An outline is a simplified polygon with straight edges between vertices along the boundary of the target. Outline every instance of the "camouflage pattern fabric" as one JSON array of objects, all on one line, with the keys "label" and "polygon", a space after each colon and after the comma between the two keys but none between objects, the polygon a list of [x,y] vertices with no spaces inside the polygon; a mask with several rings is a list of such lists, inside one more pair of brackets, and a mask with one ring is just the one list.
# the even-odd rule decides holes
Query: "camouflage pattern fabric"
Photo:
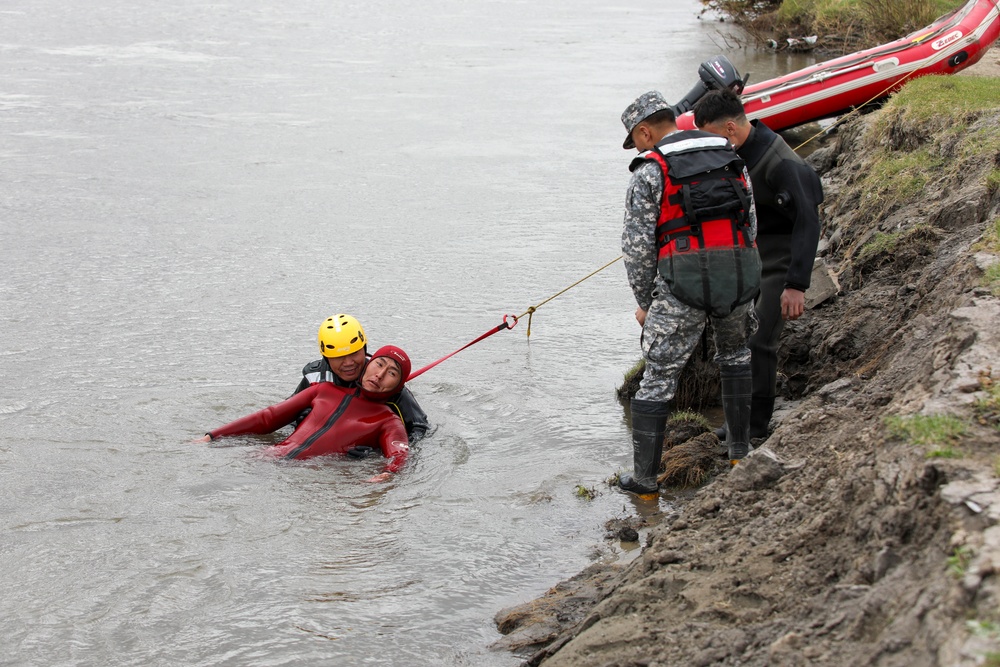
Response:
[{"label": "camouflage pattern fabric", "polygon": [[653,90],[645,93],[637,98],[622,114],[621,120],[627,132],[623,145],[624,149],[636,148],[631,133],[638,124],[652,115],[660,111],[668,110],[672,108],[660,92]]},{"label": "camouflage pattern fabric", "polygon": [[[697,345],[708,320],[706,313],[682,303],[673,296],[664,284],[656,289],[656,296],[647,314],[641,337],[641,346],[646,368],[635,399],[666,402],[673,398],[681,371]],[[746,341],[757,326],[752,302],[737,307],[731,314],[723,318],[712,318],[716,354],[714,360],[717,364],[730,366],[749,365],[751,355]]]},{"label": "camouflage pattern fabric", "polygon": [[[663,192],[662,176],[656,163],[648,162],[634,170],[627,192],[622,240],[622,249],[628,279],[637,303],[647,314],[640,343],[647,368],[635,398],[652,401],[668,401],[673,397],[680,372],[696,346],[708,319],[707,313],[681,303],[671,293],[666,283],[657,271],[657,247],[655,233]],[[716,351],[715,361],[721,365],[742,365],[751,362],[746,340],[756,329],[756,318],[752,304],[744,304],[724,318],[712,318]],[[752,206],[749,213],[752,235],[756,236],[756,212]]]}]

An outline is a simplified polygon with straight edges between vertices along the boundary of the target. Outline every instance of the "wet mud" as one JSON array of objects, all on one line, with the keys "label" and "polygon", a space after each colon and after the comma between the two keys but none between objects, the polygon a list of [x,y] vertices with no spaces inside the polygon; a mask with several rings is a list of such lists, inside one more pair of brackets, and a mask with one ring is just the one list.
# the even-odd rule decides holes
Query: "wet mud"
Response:
[{"label": "wet mud", "polygon": [[[840,279],[841,291],[786,327],[781,361],[784,403],[769,438],[737,467],[707,465],[701,486],[649,529],[641,555],[627,564],[597,564],[530,603],[497,615],[503,648],[517,651],[529,665],[588,667],[676,665],[996,665],[1000,655],[1000,484],[997,477],[1000,434],[986,401],[1000,376],[1000,301],[983,283],[983,273],[997,262],[997,255],[976,249],[1000,213],[1000,195],[988,178],[1000,155],[964,155],[935,128],[910,124],[887,109],[855,119],[838,130],[831,144],[809,157],[823,176],[825,188],[823,258]],[[913,197],[883,208],[872,205],[858,186],[881,142],[923,146],[953,164]],[[950,416],[965,425],[964,434],[946,442],[919,442],[892,431],[890,421],[918,416]],[[711,462],[718,441],[704,429],[667,448],[667,455],[689,449],[685,463]],[[970,132],[1000,128],[1000,109],[967,118]],[[892,251],[872,250],[871,241],[879,234],[897,234],[901,241]],[[662,471],[664,484],[682,486],[692,480]],[[622,539],[622,532],[610,529],[608,539]]]}]

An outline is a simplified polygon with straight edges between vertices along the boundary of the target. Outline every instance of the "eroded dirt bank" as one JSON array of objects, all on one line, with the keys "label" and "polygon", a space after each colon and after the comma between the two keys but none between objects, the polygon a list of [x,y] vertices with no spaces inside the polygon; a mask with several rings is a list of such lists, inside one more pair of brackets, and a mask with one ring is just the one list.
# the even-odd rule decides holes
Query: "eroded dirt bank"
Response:
[{"label": "eroded dirt bank", "polygon": [[[718,476],[651,531],[641,556],[625,567],[597,566],[552,590],[551,595],[506,616],[501,630],[534,646],[526,665],[587,667],[678,665],[1000,665],[1000,491],[995,383],[1000,383],[1000,302],[983,276],[998,260],[995,247],[986,246],[1000,213],[1000,107],[920,120],[893,105],[843,126],[834,144],[814,157],[824,172],[826,261],[840,276],[842,294],[788,327],[783,369],[802,402],[782,420],[764,446],[731,471]],[[887,419],[910,423],[915,416],[953,419],[963,425],[965,435],[921,441],[889,428]],[[886,156],[937,165],[914,187],[905,170],[885,169]]]}]

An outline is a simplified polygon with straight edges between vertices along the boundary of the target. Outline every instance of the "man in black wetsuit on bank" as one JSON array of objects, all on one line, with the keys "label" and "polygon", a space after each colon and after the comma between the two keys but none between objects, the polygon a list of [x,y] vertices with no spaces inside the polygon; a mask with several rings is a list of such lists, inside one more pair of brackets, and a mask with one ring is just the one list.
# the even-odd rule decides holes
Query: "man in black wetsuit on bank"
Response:
[{"label": "man in black wetsuit on bank", "polygon": [[779,136],[758,120],[748,121],[740,98],[730,90],[717,90],[707,94],[694,105],[694,121],[700,129],[728,138],[748,169],[756,207],[758,228],[756,240],[762,262],[761,291],[755,305],[759,328],[749,339],[752,374],[752,397],[749,435],[751,439],[766,438],[776,398],[777,355],[784,321],[797,319],[804,313],[804,295],[809,286],[820,233],[818,206],[824,201],[820,177]]}]

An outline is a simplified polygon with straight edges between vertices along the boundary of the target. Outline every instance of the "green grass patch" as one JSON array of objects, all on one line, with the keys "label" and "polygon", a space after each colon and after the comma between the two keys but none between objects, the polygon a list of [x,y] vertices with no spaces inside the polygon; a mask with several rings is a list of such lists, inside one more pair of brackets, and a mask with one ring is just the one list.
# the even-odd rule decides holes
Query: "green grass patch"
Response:
[{"label": "green grass patch", "polygon": [[947,566],[950,573],[958,578],[963,577],[966,573],[972,557],[971,551],[967,547],[959,546],[954,549],[952,556],[947,558]]},{"label": "green grass patch", "polygon": [[905,417],[891,416],[886,418],[885,423],[890,435],[918,445],[933,446],[940,446],[939,452],[943,452],[948,449],[967,433],[968,427],[964,422],[955,417],[948,415],[913,415]]},{"label": "green grass patch", "polygon": [[990,193],[993,193],[1000,189],[1000,169],[994,168],[987,174],[986,183]]},{"label": "green grass patch", "polygon": [[795,22],[801,24],[811,21],[829,27],[832,23],[868,25],[880,31],[902,37],[908,32],[930,24],[939,16],[964,4],[964,0],[783,0],[776,14],[780,21]]},{"label": "green grass patch", "polygon": [[980,384],[985,396],[977,400],[974,405],[977,420],[980,424],[993,427],[1000,430],[1000,383],[993,381],[989,374],[982,374],[980,378]]},{"label": "green grass patch", "polygon": [[918,223],[906,229],[887,233],[883,232],[876,232],[870,241],[863,246],[858,253],[857,258],[858,262],[864,264],[876,258],[895,255],[903,243],[916,236],[933,233],[932,227],[925,223]]},{"label": "green grass patch", "polygon": [[923,190],[929,179],[929,171],[940,169],[944,162],[943,157],[932,155],[927,148],[921,148],[916,151],[889,155],[875,165],[872,172],[873,184],[882,190],[891,191],[897,199],[904,199],[916,196]]},{"label": "green grass patch", "polygon": [[[967,132],[965,124],[957,121],[945,131],[960,140],[958,151],[958,155],[961,160],[990,161],[996,161],[996,157],[1000,154],[1000,135],[995,127],[981,127],[971,132]],[[1000,171],[995,165],[987,175],[987,184],[997,177],[993,173]],[[990,109],[994,110],[1000,108],[1000,100]],[[991,79],[996,84],[1000,84],[1000,79]]]},{"label": "green grass patch", "polygon": [[781,40],[787,37],[817,35],[845,53],[871,47],[903,37],[934,22],[938,17],[964,5],[966,0],[701,0],[707,8],[721,14],[745,30],[752,38],[761,43],[770,38]]},{"label": "green grass patch", "polygon": [[951,447],[949,446],[930,451],[926,454],[926,458],[930,459],[935,458],[948,459],[957,458],[961,458],[961,454]]},{"label": "green grass patch", "polygon": [[[1000,159],[1000,134],[995,127],[983,127],[971,132],[965,132],[964,127],[960,129],[957,122],[948,132],[958,131],[959,142],[957,152],[959,160],[955,161],[956,165],[986,161],[992,161],[995,165]],[[991,194],[1000,189],[1000,168],[994,166],[984,175],[984,185]],[[1000,80],[992,79],[995,83],[1000,84]],[[994,108],[1000,108],[999,100]]]},{"label": "green grass patch", "polygon": [[[1000,216],[992,221],[987,229],[984,233],[982,239],[972,246],[972,250],[989,252],[995,254],[1000,254]],[[994,170],[999,174],[1000,170]]]},{"label": "green grass patch", "polygon": [[990,290],[991,294],[994,296],[1000,297],[1000,263],[992,265],[986,269],[981,281],[982,286]]},{"label": "green grass patch", "polygon": [[876,32],[887,35],[896,33],[901,37],[908,33],[926,26],[942,15],[965,4],[964,0],[861,0],[864,14]]},{"label": "green grass patch", "polygon": [[624,378],[627,382],[631,380],[644,371],[645,365],[644,359],[640,359],[624,374]]},{"label": "green grass patch", "polygon": [[954,77],[953,76],[922,76],[911,81],[891,97],[886,106],[888,108],[897,108],[904,111],[908,120],[920,122],[936,117],[954,118],[964,116],[969,113],[1000,108],[1000,87],[996,78],[988,77]]},{"label": "green grass patch", "polygon": [[827,24],[832,21],[845,22],[852,22],[862,19],[862,0],[785,0],[778,9],[777,17],[780,21],[803,24],[809,22]]},{"label": "green grass patch", "polygon": [[994,124],[979,120],[986,114],[1000,109],[1000,78],[925,76],[912,81],[891,97],[875,122],[870,164],[851,187],[857,190],[865,216],[871,219],[881,218],[899,206],[925,197],[927,192],[937,192],[972,178],[982,179],[983,185],[992,193],[1000,190],[1000,136]]},{"label": "green grass patch", "polygon": [[690,410],[682,410],[672,413],[668,421],[672,423],[677,422],[693,422],[703,427],[707,430],[713,430],[711,425],[707,417],[700,413]]},{"label": "green grass patch", "polygon": [[615,391],[619,401],[627,403],[634,397],[638,390],[645,367],[645,363],[642,358],[628,370],[625,372],[622,385]]},{"label": "green grass patch", "polygon": [[873,209],[877,217],[897,204],[917,197],[922,193],[933,176],[938,176],[945,163],[943,156],[933,154],[926,146],[911,152],[897,151],[881,154],[880,159],[876,159],[860,184],[863,204]]},{"label": "green grass patch", "polygon": [[[991,223],[983,235],[982,239],[972,246],[972,250],[978,252],[986,252],[1000,256],[1000,217],[996,217]],[[1000,297],[1000,263],[996,263],[986,268],[980,282],[993,296]],[[1000,179],[1000,170],[994,170],[998,175],[998,179]]]},{"label": "green grass patch", "polygon": [[872,239],[858,252],[858,260],[864,262],[878,256],[884,255],[893,254],[898,244],[901,232],[897,232],[888,233],[877,232]]},{"label": "green grass patch", "polygon": [[966,621],[966,627],[971,634],[981,637],[1000,637],[1000,627],[994,622],[986,620],[975,619]]}]

